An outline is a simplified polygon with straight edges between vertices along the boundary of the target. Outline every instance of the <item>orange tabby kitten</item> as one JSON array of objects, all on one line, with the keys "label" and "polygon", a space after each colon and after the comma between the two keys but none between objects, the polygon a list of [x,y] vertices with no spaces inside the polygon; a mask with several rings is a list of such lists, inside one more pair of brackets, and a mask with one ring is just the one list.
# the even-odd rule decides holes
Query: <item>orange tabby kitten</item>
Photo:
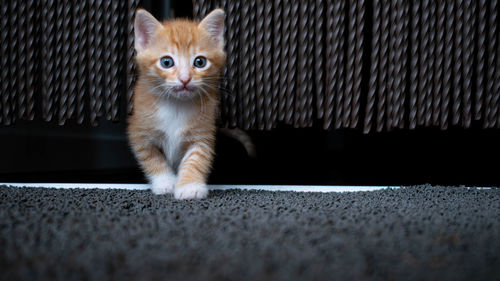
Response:
[{"label": "orange tabby kitten", "polygon": [[128,134],[131,146],[151,184],[152,191],[156,194],[173,193],[176,199],[201,199],[207,196],[206,178],[210,170],[214,152],[216,126],[215,125],[218,105],[217,88],[221,71],[225,63],[224,40],[223,34],[224,26],[224,11],[216,8],[199,23],[187,20],[174,20],[161,23],[145,10],[138,10],[135,19],[135,48],[137,52],[136,60],[139,72],[134,95],[134,110],[129,119]]}]

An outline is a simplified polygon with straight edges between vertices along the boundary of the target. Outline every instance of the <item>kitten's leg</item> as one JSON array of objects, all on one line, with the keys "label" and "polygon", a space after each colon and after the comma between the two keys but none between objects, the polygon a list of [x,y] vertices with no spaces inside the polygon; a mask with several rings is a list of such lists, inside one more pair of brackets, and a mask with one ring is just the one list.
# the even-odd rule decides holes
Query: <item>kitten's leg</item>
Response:
[{"label": "kitten's leg", "polygon": [[174,190],[174,196],[178,199],[200,199],[205,198],[208,194],[208,189],[205,183],[206,179],[211,167],[214,152],[213,149],[213,145],[209,145],[205,143],[198,143],[191,146],[186,153],[180,164],[178,174],[179,178]]},{"label": "kitten's leg", "polygon": [[151,144],[147,144],[134,147],[135,154],[148,178],[149,178],[151,185],[152,193],[159,194],[172,193],[177,180],[175,175],[172,170],[167,163],[166,159],[163,153],[155,145]]}]

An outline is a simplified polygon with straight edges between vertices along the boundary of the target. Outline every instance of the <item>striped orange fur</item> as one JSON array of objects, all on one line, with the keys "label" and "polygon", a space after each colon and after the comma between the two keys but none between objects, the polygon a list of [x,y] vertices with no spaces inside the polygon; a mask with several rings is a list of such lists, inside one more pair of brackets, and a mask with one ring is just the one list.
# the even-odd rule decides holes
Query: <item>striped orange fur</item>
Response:
[{"label": "striped orange fur", "polygon": [[134,110],[129,119],[128,134],[131,147],[143,170],[151,183],[152,191],[157,194],[172,193],[179,199],[199,199],[207,196],[206,180],[211,168],[214,151],[216,129],[215,124],[218,105],[218,94],[217,90],[220,74],[225,62],[223,31],[224,27],[224,12],[216,8],[199,23],[187,20],[176,20],[160,23],[150,14],[144,10],[137,10],[135,25],[135,46],[137,53],[136,58],[139,74],[134,93]]}]

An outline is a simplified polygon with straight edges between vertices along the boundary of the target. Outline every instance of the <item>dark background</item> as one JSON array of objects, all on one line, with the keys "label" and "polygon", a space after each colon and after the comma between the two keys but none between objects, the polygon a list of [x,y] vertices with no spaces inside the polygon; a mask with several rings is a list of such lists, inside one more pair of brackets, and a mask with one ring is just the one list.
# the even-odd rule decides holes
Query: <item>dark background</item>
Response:
[{"label": "dark background", "polygon": [[[257,149],[257,158],[249,158],[240,144],[234,140],[223,135],[218,136],[217,155],[209,182],[215,184],[314,184],[349,185],[409,185],[425,183],[449,185],[500,186],[500,130],[482,129],[480,124],[473,124],[473,129],[451,128],[443,132],[436,128],[418,128],[414,130],[396,130],[388,132],[364,134],[357,130],[324,131],[318,123],[314,128],[298,129],[283,125],[272,131],[249,131]],[[0,128],[0,182],[110,182],[127,183],[146,182],[129,149],[125,132],[125,122],[112,123],[101,118],[98,127],[77,125],[73,120],[61,128],[58,124],[39,121],[29,122],[19,121],[13,126]],[[192,9],[190,1],[142,1],[142,6],[161,19],[172,17],[190,17]]]}]

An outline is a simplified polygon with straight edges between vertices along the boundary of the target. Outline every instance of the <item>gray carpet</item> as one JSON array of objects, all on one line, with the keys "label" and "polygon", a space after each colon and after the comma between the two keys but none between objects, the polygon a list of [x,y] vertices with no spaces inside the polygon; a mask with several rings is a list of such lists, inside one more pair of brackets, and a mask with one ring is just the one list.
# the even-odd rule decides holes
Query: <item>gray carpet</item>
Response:
[{"label": "gray carpet", "polygon": [[500,189],[481,190],[458,187],[442,187],[420,186],[372,192],[342,193],[308,193],[249,191],[234,190],[212,192],[208,199],[200,201],[176,201],[170,196],[155,196],[147,191],[103,190],[62,190],[35,188],[17,188],[0,186],[0,280],[288,280],[500,280]]}]

